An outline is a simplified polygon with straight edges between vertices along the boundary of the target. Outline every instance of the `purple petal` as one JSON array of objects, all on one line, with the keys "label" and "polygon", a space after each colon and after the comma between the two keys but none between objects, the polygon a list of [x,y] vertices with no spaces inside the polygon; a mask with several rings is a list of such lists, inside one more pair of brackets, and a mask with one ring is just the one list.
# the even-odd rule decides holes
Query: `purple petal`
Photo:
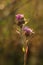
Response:
[{"label": "purple petal", "polygon": [[25,27],[22,29],[27,32],[31,32],[29,33],[33,32],[31,28]]},{"label": "purple petal", "polygon": [[17,20],[19,20],[25,16],[22,14],[17,14],[16,17]]}]

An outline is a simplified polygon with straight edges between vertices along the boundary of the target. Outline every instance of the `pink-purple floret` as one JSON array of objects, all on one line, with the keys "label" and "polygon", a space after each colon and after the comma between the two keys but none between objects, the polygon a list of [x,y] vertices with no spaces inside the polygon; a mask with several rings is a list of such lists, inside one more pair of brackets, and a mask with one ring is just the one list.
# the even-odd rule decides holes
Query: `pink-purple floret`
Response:
[{"label": "pink-purple floret", "polygon": [[29,32],[27,33],[32,33],[33,32],[32,29],[28,28],[29,27],[25,27],[24,26],[23,31]]},{"label": "pink-purple floret", "polygon": [[17,20],[19,20],[25,16],[22,14],[17,14],[16,17]]}]

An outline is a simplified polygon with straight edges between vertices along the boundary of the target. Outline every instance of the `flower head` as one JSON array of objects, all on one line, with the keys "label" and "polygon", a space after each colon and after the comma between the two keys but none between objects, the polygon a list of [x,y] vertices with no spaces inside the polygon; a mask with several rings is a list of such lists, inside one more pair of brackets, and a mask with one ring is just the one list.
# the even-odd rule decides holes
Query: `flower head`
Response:
[{"label": "flower head", "polygon": [[24,16],[23,14],[17,14],[16,16],[17,22],[18,20],[17,25],[20,26],[21,29],[24,23],[25,23]]},{"label": "flower head", "polygon": [[22,14],[17,14],[16,17],[17,20],[21,20],[19,19],[24,18],[24,15]]},{"label": "flower head", "polygon": [[29,27],[24,27],[23,30],[27,32],[32,32],[32,29],[28,28]]},{"label": "flower head", "polygon": [[32,29],[27,27],[23,27],[23,31],[24,31],[26,36],[30,36],[33,32],[34,33]]}]

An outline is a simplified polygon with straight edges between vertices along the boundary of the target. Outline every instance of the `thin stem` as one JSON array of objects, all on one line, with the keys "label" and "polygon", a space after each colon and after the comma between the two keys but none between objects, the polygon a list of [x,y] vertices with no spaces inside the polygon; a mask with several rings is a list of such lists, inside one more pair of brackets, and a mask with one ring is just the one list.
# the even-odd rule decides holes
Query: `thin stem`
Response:
[{"label": "thin stem", "polygon": [[[28,43],[28,40],[27,39],[25,41],[24,65],[26,65],[26,62],[27,62],[27,52],[28,50],[27,50],[28,44],[27,44]],[[26,50],[27,50],[27,51]]]},{"label": "thin stem", "polygon": [[24,65],[26,65],[26,63],[27,55],[25,51],[24,56]]}]

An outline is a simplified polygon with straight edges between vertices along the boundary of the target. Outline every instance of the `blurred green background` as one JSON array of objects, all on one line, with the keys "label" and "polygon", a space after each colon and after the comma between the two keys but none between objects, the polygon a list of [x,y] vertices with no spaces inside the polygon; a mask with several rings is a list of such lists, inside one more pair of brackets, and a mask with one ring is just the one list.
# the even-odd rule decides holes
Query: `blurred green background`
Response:
[{"label": "blurred green background", "polygon": [[20,37],[15,31],[17,27],[16,24],[16,22],[15,15],[19,13],[21,14],[25,14],[24,15],[28,22],[27,26],[29,26],[29,27],[34,29],[35,33],[34,37],[31,39],[29,43],[33,44],[32,45],[31,50],[30,48],[31,53],[30,58],[29,56],[27,62],[28,60],[28,64],[26,65],[43,65],[43,0],[0,0],[0,65],[23,65],[24,64],[23,60],[24,62],[24,58],[22,57],[24,57],[24,53],[22,51],[22,45],[18,43],[20,43],[20,39],[19,41]]}]

